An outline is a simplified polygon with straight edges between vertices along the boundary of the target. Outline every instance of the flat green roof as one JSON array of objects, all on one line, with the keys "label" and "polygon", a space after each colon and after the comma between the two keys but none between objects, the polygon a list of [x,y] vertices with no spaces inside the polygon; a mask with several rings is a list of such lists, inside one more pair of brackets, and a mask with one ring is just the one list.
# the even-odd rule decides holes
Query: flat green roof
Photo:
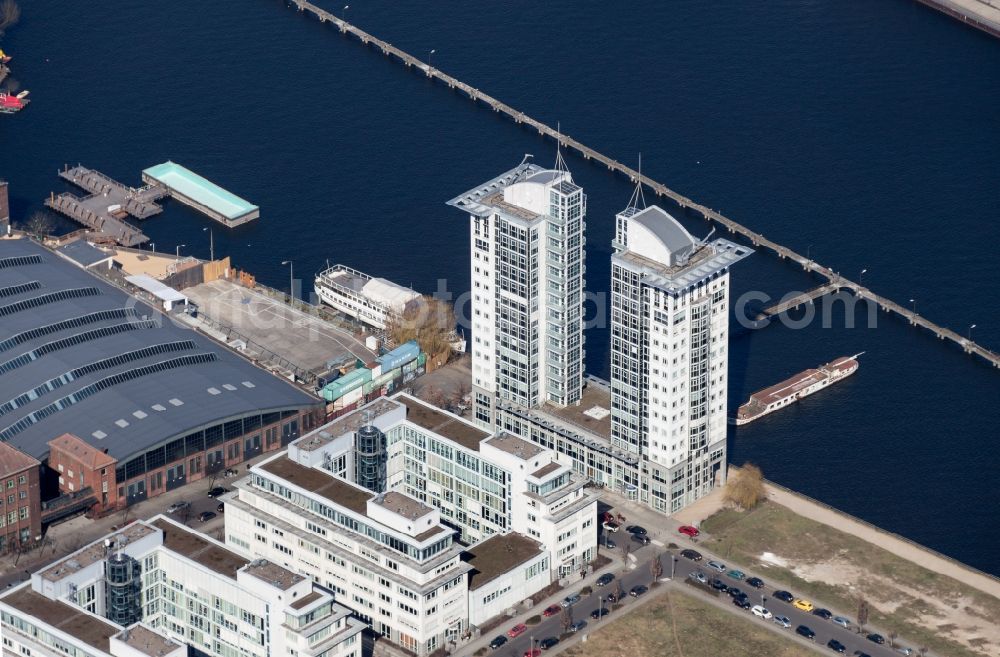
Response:
[{"label": "flat green roof", "polygon": [[235,219],[260,208],[224,189],[178,164],[169,161],[143,170],[143,174],[156,180],[166,186],[230,219]]}]

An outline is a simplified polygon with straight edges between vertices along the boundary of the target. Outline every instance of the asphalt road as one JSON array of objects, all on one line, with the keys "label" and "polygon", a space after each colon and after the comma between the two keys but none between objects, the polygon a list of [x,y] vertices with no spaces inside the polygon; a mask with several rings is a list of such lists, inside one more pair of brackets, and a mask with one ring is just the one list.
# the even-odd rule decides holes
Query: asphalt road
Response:
[{"label": "asphalt road", "polygon": [[[857,634],[855,629],[844,628],[809,612],[802,611],[773,597],[776,588],[767,585],[759,590],[715,572],[704,565],[711,559],[724,563],[721,559],[702,551],[705,560],[696,563],[681,557],[677,549],[673,581],[676,585],[685,587],[684,591],[717,602],[733,613],[745,615],[749,621],[768,625],[797,639],[805,639],[794,633],[797,626],[805,625],[816,633],[813,643],[832,655],[839,654],[826,646],[831,639],[836,639],[846,647],[844,654],[853,657],[858,650],[874,657],[899,657],[899,653],[885,645],[878,645]],[[771,620],[760,619],[732,604],[732,598],[726,593],[721,594],[701,586],[687,586],[688,574],[701,570],[709,581],[717,577],[747,593],[753,605],[764,602],[764,606],[776,616],[786,616],[791,622],[791,628],[781,628]],[[491,652],[504,657],[524,657],[533,639],[535,648],[541,640],[550,637],[559,637],[563,632],[561,616],[557,615],[543,620],[539,625],[529,626],[528,631]],[[613,620],[637,600],[626,595],[626,607],[599,620],[592,619],[589,614],[599,606],[599,598],[617,589],[613,582],[605,587],[595,587],[593,592],[572,607],[573,620],[586,620],[587,625],[581,632],[592,631]],[[632,550],[637,559],[637,567],[623,575],[613,573],[622,580],[622,586],[626,593],[634,586],[640,584],[648,586],[652,583],[650,564],[663,549],[651,545]],[[671,577],[670,556],[663,558],[663,577]],[[496,633],[505,635],[510,627],[497,628]],[[767,582],[766,578],[756,573],[747,572],[747,578],[757,576]],[[620,533],[616,538],[618,544],[627,536]],[[604,606],[610,611],[611,606],[605,602]],[[569,588],[567,594],[579,589]],[[813,601],[817,608],[821,606],[818,601]],[[644,595],[652,595],[652,589]]]}]

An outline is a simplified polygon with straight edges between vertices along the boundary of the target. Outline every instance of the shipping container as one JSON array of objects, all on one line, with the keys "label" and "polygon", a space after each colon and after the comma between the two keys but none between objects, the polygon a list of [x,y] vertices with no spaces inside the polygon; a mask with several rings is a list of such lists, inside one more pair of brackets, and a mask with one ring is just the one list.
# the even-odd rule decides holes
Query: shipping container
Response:
[{"label": "shipping container", "polygon": [[359,389],[367,382],[371,380],[371,371],[362,367],[340,377],[336,380],[328,384],[323,388],[322,393],[325,400],[330,401],[334,401],[340,398],[352,390]]},{"label": "shipping container", "polygon": [[404,364],[417,359],[421,352],[419,346],[414,339],[403,344],[378,358],[378,362],[381,363],[383,372],[396,369]]},{"label": "shipping container", "polygon": [[383,386],[401,375],[401,368],[396,368],[385,373],[380,376],[369,381],[364,384],[364,390],[366,394]]},{"label": "shipping container", "polygon": [[361,400],[363,393],[362,387],[357,387],[345,393],[334,402],[335,408],[341,408],[355,403]]}]

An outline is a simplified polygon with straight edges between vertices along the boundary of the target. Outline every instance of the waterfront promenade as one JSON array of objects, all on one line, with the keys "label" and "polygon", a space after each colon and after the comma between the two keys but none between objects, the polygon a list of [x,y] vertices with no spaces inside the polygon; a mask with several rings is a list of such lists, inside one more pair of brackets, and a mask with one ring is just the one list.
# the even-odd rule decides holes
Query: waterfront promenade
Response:
[{"label": "waterfront promenade", "polygon": [[996,0],[916,0],[922,4],[937,10],[995,37],[1000,37],[1000,1]]},{"label": "waterfront promenade", "polygon": [[436,68],[393,45],[378,38],[307,0],[285,0],[287,4],[316,17],[320,22],[334,24],[344,35],[350,35],[410,68],[417,68],[426,75],[462,92],[472,101],[485,104],[496,112],[506,115],[517,123],[536,129],[538,133],[556,140],[564,147],[578,152],[584,159],[598,161],[610,170],[624,174],[633,182],[642,182],[660,197],[667,197],[686,210],[745,238],[760,250],[766,250],[782,259],[790,260],[822,279],[833,289],[847,289],[858,297],[875,302],[883,311],[897,315],[911,324],[929,330],[942,340],[948,340],[960,346],[966,353],[978,356],[995,367],[1000,368],[1000,353],[992,351],[950,329],[941,326],[818,263],[679,193],[622,163],[591,148],[571,137]]}]

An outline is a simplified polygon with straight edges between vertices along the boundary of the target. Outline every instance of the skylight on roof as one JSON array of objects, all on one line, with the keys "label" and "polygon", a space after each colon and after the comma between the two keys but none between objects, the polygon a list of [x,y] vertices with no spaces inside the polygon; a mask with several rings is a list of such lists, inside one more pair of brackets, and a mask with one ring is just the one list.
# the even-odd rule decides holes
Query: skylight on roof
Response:
[{"label": "skylight on roof", "polygon": [[172,398],[167,402],[176,407],[182,406],[185,403],[180,400],[181,399],[176,398]]}]

